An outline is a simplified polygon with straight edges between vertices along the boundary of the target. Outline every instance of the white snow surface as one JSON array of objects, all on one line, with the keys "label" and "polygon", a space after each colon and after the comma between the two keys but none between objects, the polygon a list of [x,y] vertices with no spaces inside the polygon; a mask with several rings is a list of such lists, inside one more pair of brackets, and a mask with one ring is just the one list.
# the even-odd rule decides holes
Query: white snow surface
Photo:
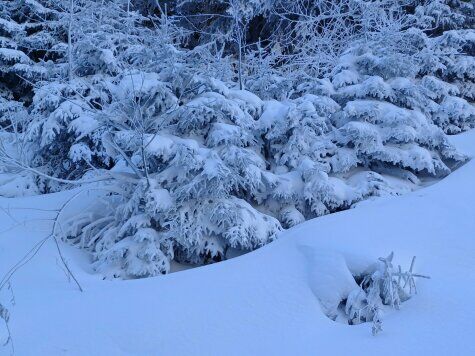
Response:
[{"label": "white snow surface", "polygon": [[[49,239],[36,256],[14,274],[11,282],[15,305],[9,301],[12,296],[7,288],[1,292],[0,301],[9,307],[11,315],[10,324],[16,355],[340,355],[475,355],[475,310],[472,306],[475,290],[475,161],[470,161],[440,182],[401,197],[378,198],[363,202],[353,209],[311,220],[283,233],[280,239],[254,252],[220,263],[148,279],[104,281],[91,270],[88,257],[84,252],[65,244],[61,244],[64,256],[85,290],[82,294],[61,270],[54,242]],[[331,321],[321,312],[326,299],[331,300],[349,286],[352,280],[347,268],[357,272],[391,251],[395,251],[395,262],[407,268],[413,255],[417,256],[416,271],[431,276],[430,280],[418,280],[418,294],[403,304],[401,310],[385,312],[382,333],[372,337],[369,324],[350,326]],[[4,274],[36,243],[48,235],[55,212],[45,211],[60,207],[75,192],[64,192],[45,196],[0,199],[0,275]],[[475,157],[475,129],[451,139],[465,153]],[[75,203],[74,210],[88,209],[85,203]],[[10,347],[0,348],[0,354],[10,354]]]}]

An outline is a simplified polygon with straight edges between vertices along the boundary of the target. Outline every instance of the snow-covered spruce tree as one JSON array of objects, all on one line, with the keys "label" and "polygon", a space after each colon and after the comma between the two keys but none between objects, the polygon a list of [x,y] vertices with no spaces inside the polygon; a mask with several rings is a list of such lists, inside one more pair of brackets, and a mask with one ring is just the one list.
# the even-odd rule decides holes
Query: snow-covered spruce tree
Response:
[{"label": "snow-covered spruce tree", "polygon": [[[108,127],[97,118],[97,114],[102,111],[103,106],[111,103],[112,97],[108,87],[113,84],[116,76],[128,69],[154,67],[157,58],[162,58],[161,64],[166,68],[168,63],[173,63],[177,52],[169,43],[170,29],[160,27],[160,31],[148,27],[151,23],[132,9],[127,1],[117,0],[99,2],[91,1],[74,1],[73,21],[69,30],[71,34],[71,57],[67,54],[63,72],[54,81],[38,83],[34,89],[35,94],[30,107],[30,120],[24,134],[36,151],[31,164],[39,168],[45,174],[64,179],[79,179],[86,171],[96,168],[110,168],[114,163],[102,145],[102,137]],[[59,190],[58,184],[45,180],[44,190]]]},{"label": "snow-covered spruce tree", "polygon": [[[104,101],[104,92],[101,92],[99,86],[93,89],[86,83],[79,80],[73,80],[68,83],[54,82],[42,85],[36,92],[30,112],[30,121],[24,134],[28,141],[30,147],[35,147],[34,154],[30,163],[44,173],[58,178],[71,179],[78,179],[91,167],[85,163],[93,164],[97,168],[108,167],[108,157],[103,154],[101,148],[101,136],[104,131],[100,124],[93,116],[95,110],[91,103]],[[57,184],[51,181],[45,180],[43,189],[47,191],[56,190],[60,188]]]},{"label": "snow-covered spruce tree", "polygon": [[414,8],[414,21],[432,35],[439,35],[448,30],[469,29],[475,25],[475,6],[473,1],[461,0],[417,0],[410,3]]},{"label": "snow-covered spruce tree", "polygon": [[422,76],[422,83],[427,89],[429,97],[437,103],[438,107],[433,116],[434,123],[441,127],[446,133],[453,134],[475,127],[475,30],[450,30],[438,37],[427,39],[427,47],[422,50],[420,54],[421,60],[419,76]]},{"label": "snow-covered spruce tree", "polygon": [[286,227],[294,226],[308,218],[347,208],[354,202],[360,200],[371,193],[360,186],[356,187],[335,176],[329,176],[333,171],[330,161],[337,148],[330,138],[333,128],[330,117],[340,110],[339,105],[327,96],[308,94],[297,99],[286,102],[270,101],[265,103],[265,110],[259,122],[260,130],[265,143],[263,153],[269,165],[269,170],[265,176],[269,187],[266,203],[280,219]]},{"label": "snow-covered spruce tree", "polygon": [[21,32],[21,26],[9,18],[7,10],[4,4],[1,9],[0,28],[0,104],[0,123],[3,126],[9,125],[14,120],[17,115],[25,115],[25,110],[21,102],[15,99],[15,87],[13,84],[16,80],[13,70],[16,64],[29,63],[29,58],[22,52],[17,50],[18,45],[12,37],[15,32]]},{"label": "snow-covered spruce tree", "polygon": [[[439,105],[427,95],[427,83],[436,81],[430,78],[420,81],[415,79],[419,68],[417,59],[409,53],[403,53],[376,43],[362,43],[353,47],[341,59],[332,76],[332,82],[336,89],[335,99],[344,107],[335,117],[334,122],[336,129],[334,139],[339,148],[334,160],[341,165],[340,171],[345,171],[355,166],[363,166],[379,172],[391,172],[412,181],[416,181],[414,174],[419,175],[445,176],[449,173],[452,164],[464,159],[449,143],[442,130],[433,124],[432,114],[439,110]],[[445,82],[440,84],[450,87]]]},{"label": "snow-covered spruce tree", "polygon": [[66,22],[61,13],[61,1],[33,0],[29,1],[9,0],[2,2],[0,9],[0,72],[3,86],[15,100],[28,106],[31,102],[32,87],[38,82],[47,80],[54,76],[56,72],[61,71],[61,63],[66,51],[64,47]]},{"label": "snow-covered spruce tree", "polygon": [[[371,93],[364,92],[361,87],[338,87],[336,92],[329,80],[321,80],[312,86],[304,84],[298,89],[311,93],[285,102],[269,101],[264,104],[264,112],[258,122],[264,143],[263,154],[269,166],[266,174],[267,194],[262,196],[264,206],[286,227],[293,226],[309,218],[349,208],[355,203],[370,196],[399,194],[412,188],[419,183],[418,174],[447,175],[450,170],[446,165],[463,159],[447,141],[442,131],[431,123],[429,119],[420,112],[404,108],[397,104],[377,99],[374,88],[370,88]],[[362,95],[362,99],[345,97],[352,89]],[[335,81],[350,73],[346,72],[341,75],[335,74]],[[339,101],[342,107],[333,100],[330,95]]]},{"label": "snow-covered spruce tree", "polygon": [[216,80],[199,82],[200,78],[195,78],[192,92],[181,97],[182,106],[168,84],[162,82],[159,74],[136,72],[124,75],[122,80],[110,89],[114,99],[102,115],[115,118],[107,134],[103,136],[103,142],[116,162],[113,172],[129,172],[127,178],[116,179],[106,189],[115,191],[114,198],[108,199],[113,208],[107,209],[100,208],[79,218],[75,217],[68,234],[70,239],[94,252],[97,269],[110,276],[139,277],[168,273],[172,259],[187,263],[207,263],[224,259],[229,247],[245,250],[252,250],[273,240],[281,229],[279,222],[274,218],[255,209],[261,194],[265,193],[265,162],[259,154],[259,139],[256,135],[256,121],[262,109],[262,102],[249,92],[228,89]]},{"label": "snow-covered spruce tree", "polygon": [[[475,49],[474,30],[458,30],[446,31],[443,35],[434,38],[428,37],[426,33],[416,28],[408,28],[390,39],[370,43],[375,44],[377,56],[384,56],[383,61],[398,61],[406,64],[406,69],[400,72],[398,64],[393,67],[397,69],[386,68],[393,71],[389,76],[383,73],[378,75],[390,79],[392,88],[395,92],[387,98],[392,103],[407,108],[421,111],[435,124],[451,135],[468,129],[475,126],[474,79],[475,61],[473,55]],[[377,71],[377,59],[371,64]],[[365,72],[370,73],[371,67]],[[373,53],[368,51],[369,56]]]},{"label": "snow-covered spruce tree", "polygon": [[16,72],[18,68],[25,67],[32,63],[30,59],[19,47],[18,41],[26,35],[24,27],[12,18],[12,2],[5,1],[0,6],[0,123],[4,127],[11,125],[14,121],[19,122],[18,117],[23,117],[27,113],[21,100],[26,96],[25,83],[19,82]]},{"label": "snow-covered spruce tree", "polygon": [[[0,125],[3,131],[1,142],[17,159],[29,161],[35,150],[25,144],[25,138],[22,134],[30,122],[29,112],[33,94],[32,88],[42,83],[46,83],[53,80],[61,73],[65,50],[64,42],[65,38],[65,23],[60,11],[59,2],[53,1],[33,0],[27,1],[7,0],[0,3]],[[31,173],[18,171],[8,172],[7,167],[0,167],[2,187],[0,194],[8,196],[19,194],[38,194],[38,178]]]},{"label": "snow-covered spruce tree", "polygon": [[430,111],[433,122],[440,127],[447,133],[452,134],[467,130],[475,125],[474,107],[475,77],[475,37],[473,28],[475,24],[475,5],[473,1],[453,0],[425,0],[412,2],[406,9],[410,13],[408,17],[413,19],[411,25],[421,29],[430,37],[418,35],[418,39],[414,38],[410,42],[412,47],[417,47],[419,51],[416,56],[419,60],[413,64],[419,67],[418,77],[427,91],[426,95],[438,105],[420,108],[426,112]]}]

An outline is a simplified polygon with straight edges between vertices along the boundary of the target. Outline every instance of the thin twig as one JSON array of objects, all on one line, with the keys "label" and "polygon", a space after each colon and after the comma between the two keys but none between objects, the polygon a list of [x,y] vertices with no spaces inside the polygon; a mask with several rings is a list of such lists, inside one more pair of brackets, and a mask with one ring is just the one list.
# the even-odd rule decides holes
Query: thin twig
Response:
[{"label": "thin twig", "polygon": [[59,255],[62,262],[66,269],[69,274],[73,279],[81,292],[83,292],[83,290],[80,284],[72,272],[69,268],[63,256],[56,237],[55,235],[52,235],[53,238]]}]

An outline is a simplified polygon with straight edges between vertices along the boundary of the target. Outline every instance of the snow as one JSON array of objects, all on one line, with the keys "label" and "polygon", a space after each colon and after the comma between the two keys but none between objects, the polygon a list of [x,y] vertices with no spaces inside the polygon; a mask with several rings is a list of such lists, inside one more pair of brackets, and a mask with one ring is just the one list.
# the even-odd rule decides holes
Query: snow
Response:
[{"label": "snow", "polygon": [[[472,302],[475,291],[475,188],[475,161],[470,161],[440,182],[401,197],[378,198],[358,204],[356,208],[311,220],[283,233],[280,239],[254,252],[220,263],[153,278],[123,281],[105,281],[91,271],[88,255],[78,249],[62,244],[63,253],[85,291],[81,294],[62,272],[53,240],[48,240],[36,256],[13,275],[12,284],[15,306],[8,302],[12,298],[7,288],[1,292],[0,301],[8,306],[11,312],[10,327],[17,355],[198,355],[319,354],[345,355],[361,352],[367,355],[474,355],[475,313]],[[350,291],[348,287],[352,282],[348,271],[362,271],[379,258],[395,251],[395,262],[408,267],[413,255],[417,256],[416,270],[432,277],[418,282],[418,294],[403,304],[401,310],[386,312],[383,321],[383,332],[373,338],[368,324],[349,326],[331,321],[322,311]],[[73,195],[73,191],[41,196],[9,199],[0,198],[0,271],[3,276],[36,242],[47,236],[55,213],[47,210],[56,208]],[[470,156],[475,156],[475,130],[451,138],[455,145]],[[73,210],[87,212],[87,199],[77,201]],[[0,354],[9,354],[8,346],[0,350]]]},{"label": "snow", "polygon": [[29,63],[30,61],[29,57],[27,56],[21,51],[15,49],[7,48],[0,48],[0,60],[2,64],[2,65],[15,63],[19,62],[20,63]]},{"label": "snow", "polygon": [[287,114],[289,110],[289,107],[281,102],[274,100],[269,100],[264,105],[264,111],[259,120],[263,130],[267,130],[277,123],[277,122],[284,121]]},{"label": "snow", "polygon": [[0,29],[10,34],[11,33],[15,33],[16,31],[20,31],[22,30],[22,26],[21,26],[17,23],[11,20],[10,21],[2,18],[0,18]]},{"label": "snow", "polygon": [[3,36],[0,36],[0,46],[3,47],[9,48],[16,49],[16,43],[10,39]]}]

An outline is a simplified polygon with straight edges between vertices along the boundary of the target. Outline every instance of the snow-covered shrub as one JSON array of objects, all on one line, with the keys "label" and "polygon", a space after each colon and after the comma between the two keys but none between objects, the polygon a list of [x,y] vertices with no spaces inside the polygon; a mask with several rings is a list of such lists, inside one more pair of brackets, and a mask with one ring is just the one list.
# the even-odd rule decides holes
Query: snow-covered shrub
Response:
[{"label": "snow-covered shrub", "polygon": [[19,65],[26,66],[31,63],[27,55],[18,49],[18,44],[14,34],[23,34],[23,28],[10,18],[8,8],[2,7],[0,10],[1,17],[0,18],[0,126],[7,127],[17,120],[17,115],[24,115],[26,111],[23,104],[18,99],[23,94],[21,89],[22,85],[18,81],[15,74],[15,67]]},{"label": "snow-covered shrub", "polygon": [[[3,1],[0,7],[0,124],[4,130],[22,136],[20,146],[15,151],[29,152],[28,156],[23,153],[20,158],[17,153],[12,153],[18,159],[30,162],[44,146],[35,142],[30,145],[25,144],[25,132],[33,130],[33,126],[43,126],[35,119],[41,119],[38,114],[40,110],[31,108],[34,96],[34,90],[44,86],[46,93],[54,87],[53,82],[59,80],[65,74],[67,48],[66,41],[67,17],[65,12],[67,1],[32,0],[28,1],[9,0]],[[3,190],[3,194],[16,194],[11,188],[18,187],[17,194],[40,191],[39,187],[34,184],[39,183],[37,178],[32,178],[31,174],[24,175],[13,172],[19,176],[14,179],[4,177],[4,183],[10,187]],[[45,126],[45,139],[55,131],[56,127],[51,126],[49,130]],[[63,150],[58,149],[58,161],[63,157]],[[64,98],[55,98],[56,102],[68,99]],[[52,173],[46,166],[45,172]],[[47,160],[55,160],[50,155]],[[42,162],[35,162],[37,167]],[[53,135],[60,134],[57,130]]]},{"label": "snow-covered shrub", "polygon": [[388,306],[395,309],[399,309],[401,304],[409,299],[417,291],[415,283],[415,278],[430,278],[427,276],[413,273],[415,258],[414,256],[409,270],[403,272],[400,266],[396,269],[393,265],[394,252],[387,257],[381,259],[360,277],[360,287],[352,291],[348,296],[344,304],[345,308],[344,311],[350,325],[358,324],[362,322],[372,322],[372,333],[375,335],[382,330],[382,319],[384,306]]},{"label": "snow-covered shrub", "polygon": [[[336,322],[352,325],[371,322],[373,335],[381,331],[384,314],[401,308],[402,304],[417,293],[416,279],[430,277],[414,272],[415,258],[414,256],[408,270],[403,270],[400,265],[394,264],[394,252],[384,258],[379,258],[376,262],[366,258],[358,258],[353,254],[342,254],[336,251],[329,250],[322,246],[313,246],[305,244],[297,246],[308,264],[309,286],[319,303],[324,314],[330,319]],[[354,263],[357,259],[358,263]]]}]

